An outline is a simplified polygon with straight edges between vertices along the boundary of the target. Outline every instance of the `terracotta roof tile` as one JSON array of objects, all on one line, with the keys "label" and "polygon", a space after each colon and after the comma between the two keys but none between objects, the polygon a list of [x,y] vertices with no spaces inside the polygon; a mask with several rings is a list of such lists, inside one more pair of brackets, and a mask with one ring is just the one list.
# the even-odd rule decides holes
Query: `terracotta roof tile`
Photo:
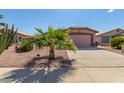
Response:
[{"label": "terracotta roof tile", "polygon": [[88,27],[76,26],[71,26],[73,27],[69,27],[69,29],[88,29],[97,33],[98,31],[95,30]]},{"label": "terracotta roof tile", "polygon": [[115,36],[120,34],[124,32],[124,29],[119,28],[115,28],[117,29],[110,30],[106,32],[96,35],[97,36]]}]

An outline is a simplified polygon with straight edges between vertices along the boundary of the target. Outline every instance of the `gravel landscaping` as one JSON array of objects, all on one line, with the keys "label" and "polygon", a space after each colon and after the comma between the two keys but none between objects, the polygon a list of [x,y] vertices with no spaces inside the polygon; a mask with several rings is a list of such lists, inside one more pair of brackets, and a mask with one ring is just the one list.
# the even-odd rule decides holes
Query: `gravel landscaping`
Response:
[{"label": "gravel landscaping", "polygon": [[[1,56],[0,54],[0,67],[10,67],[8,68],[15,67],[40,67],[42,63],[48,62],[47,61],[47,57],[49,54],[49,50],[48,48],[44,48],[39,50],[35,50],[35,49],[31,51],[23,53],[16,53],[14,47],[15,49],[15,46],[11,46],[10,48],[9,46],[9,49],[4,51],[4,54],[3,52]],[[55,50],[56,60],[55,59],[53,63],[58,65],[59,62],[58,61],[64,60],[63,62],[67,61],[69,60],[66,50]],[[40,54],[40,57],[38,58],[37,59],[37,54]]]},{"label": "gravel landscaping", "polygon": [[124,53],[121,52],[121,49],[111,48],[113,47],[107,46],[98,46],[98,48],[112,52],[119,54],[124,55]]}]

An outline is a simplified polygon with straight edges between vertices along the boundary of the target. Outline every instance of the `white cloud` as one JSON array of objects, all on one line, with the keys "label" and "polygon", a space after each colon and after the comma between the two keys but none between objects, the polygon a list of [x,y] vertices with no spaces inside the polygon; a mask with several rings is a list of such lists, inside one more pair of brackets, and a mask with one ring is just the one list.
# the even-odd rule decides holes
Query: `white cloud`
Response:
[{"label": "white cloud", "polygon": [[110,9],[106,12],[111,13],[115,10],[114,9]]}]

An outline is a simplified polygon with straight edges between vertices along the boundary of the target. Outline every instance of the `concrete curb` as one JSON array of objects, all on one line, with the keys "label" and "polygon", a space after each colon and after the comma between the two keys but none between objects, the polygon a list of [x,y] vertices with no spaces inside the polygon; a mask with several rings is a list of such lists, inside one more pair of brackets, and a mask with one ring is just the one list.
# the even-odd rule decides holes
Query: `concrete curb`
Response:
[{"label": "concrete curb", "polygon": [[69,58],[69,60],[71,60],[71,56],[69,55],[69,51],[67,49],[66,51]]}]

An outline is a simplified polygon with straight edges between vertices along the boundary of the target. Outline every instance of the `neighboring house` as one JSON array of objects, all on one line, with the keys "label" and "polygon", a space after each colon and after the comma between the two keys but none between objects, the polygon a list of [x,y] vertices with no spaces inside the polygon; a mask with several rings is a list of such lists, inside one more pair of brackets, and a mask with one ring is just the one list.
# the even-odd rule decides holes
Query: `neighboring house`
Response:
[{"label": "neighboring house", "polygon": [[98,31],[95,30],[87,27],[70,27],[69,30],[70,28],[70,33],[69,34],[72,39],[77,47],[79,48],[82,47],[88,47],[95,46],[95,41],[96,43],[95,39],[96,41],[95,36],[95,35]]},{"label": "neighboring house", "polygon": [[110,45],[110,42],[113,37],[120,36],[124,36],[124,29],[116,28],[118,29],[114,29],[107,32],[101,33],[97,33],[96,36],[96,41],[101,45]]},{"label": "neighboring house", "polygon": [[4,26],[0,24],[0,29],[3,29],[4,27]]},{"label": "neighboring house", "polygon": [[30,36],[28,34],[20,32],[17,32],[17,33],[14,39],[13,43],[18,43],[24,40],[26,36]]},{"label": "neighboring house", "polygon": [[[14,39],[13,43],[17,43],[22,41],[23,39],[24,41],[25,36],[30,36],[28,34],[20,32],[17,32],[17,33]],[[3,29],[5,27],[1,25],[0,24],[0,29]]]}]

